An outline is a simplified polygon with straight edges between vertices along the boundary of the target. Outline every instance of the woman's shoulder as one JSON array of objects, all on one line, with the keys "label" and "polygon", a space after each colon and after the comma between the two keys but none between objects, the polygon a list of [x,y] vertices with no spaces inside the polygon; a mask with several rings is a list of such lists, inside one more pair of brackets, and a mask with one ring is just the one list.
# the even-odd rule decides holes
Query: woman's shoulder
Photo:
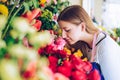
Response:
[{"label": "woman's shoulder", "polygon": [[[99,33],[98,37],[97,41],[98,40],[96,44],[97,44],[96,48],[97,46],[97,52],[100,56],[101,55],[103,54],[104,56],[106,54],[107,55],[115,53],[114,54],[114,55],[118,55],[120,58],[120,46],[116,43],[118,42],[116,42],[107,34],[102,32],[100,33]],[[99,53],[100,53],[100,54],[99,54]]]},{"label": "woman's shoulder", "polygon": [[102,42],[105,46],[105,44],[110,45],[110,44],[119,46],[120,47],[117,43],[118,42],[114,42],[116,41],[114,40],[105,32],[101,31],[98,35],[96,42],[96,44],[97,46],[100,42],[102,45]]},{"label": "woman's shoulder", "polygon": [[108,36],[105,32],[100,31],[97,36],[96,43],[96,47],[99,43],[103,42],[103,40]]},{"label": "woman's shoulder", "polygon": [[120,47],[117,43],[117,42],[114,41],[108,34],[104,32],[100,32],[97,38],[96,45],[96,46],[98,50],[99,51],[105,53],[103,52],[108,53],[112,52],[116,53],[120,53]]}]

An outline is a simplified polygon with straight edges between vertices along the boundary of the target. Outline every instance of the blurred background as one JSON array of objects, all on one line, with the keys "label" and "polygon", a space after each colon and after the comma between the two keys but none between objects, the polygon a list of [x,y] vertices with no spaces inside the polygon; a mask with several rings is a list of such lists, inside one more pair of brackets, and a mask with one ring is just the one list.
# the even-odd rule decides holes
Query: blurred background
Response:
[{"label": "blurred background", "polygon": [[71,5],[76,4],[83,6],[85,10],[86,10],[93,20],[95,22],[99,25],[104,26],[106,28],[116,28],[120,26],[120,19],[119,21],[120,15],[120,8],[119,10],[120,6],[120,0],[69,0],[71,4]]},{"label": "blurred background", "polygon": [[[95,26],[109,34],[120,46],[120,19],[119,21],[120,13],[120,0],[0,0],[0,80],[81,80],[87,80],[90,78],[90,80],[97,80],[95,79],[91,79],[88,74],[85,73],[91,72],[90,71],[91,67],[90,63],[86,63],[87,59],[86,56],[83,60],[82,56],[83,57],[81,50],[76,51],[68,48],[65,46],[66,42],[61,37],[62,31],[59,27],[57,23],[57,17],[61,10],[70,5],[75,5],[73,4],[81,5],[87,12],[92,19],[95,25]],[[85,65],[78,69],[73,66],[73,65],[77,65]],[[80,59],[71,58],[71,56],[81,57],[81,59]],[[93,71],[92,73],[94,74],[89,74],[96,76]],[[73,64],[72,62],[76,63],[77,61],[77,64]],[[73,59],[73,61],[69,60]]]}]

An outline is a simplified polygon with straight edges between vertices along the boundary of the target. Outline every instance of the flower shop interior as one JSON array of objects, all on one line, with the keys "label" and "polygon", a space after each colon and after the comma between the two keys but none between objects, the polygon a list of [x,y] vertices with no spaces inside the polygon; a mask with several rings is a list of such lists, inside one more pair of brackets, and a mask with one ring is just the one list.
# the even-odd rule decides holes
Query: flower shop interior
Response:
[{"label": "flower shop interior", "polygon": [[[61,36],[62,31],[58,25],[57,20],[58,16],[62,10],[68,6],[73,5],[78,5],[82,6],[89,15],[91,19],[92,19],[95,26],[109,34],[112,39],[119,45],[120,45],[120,19],[119,21],[120,15],[120,0],[0,0],[0,80],[99,80],[101,79],[97,77],[100,75],[96,72],[90,72],[92,66],[90,62],[89,62],[87,58],[81,58],[83,55],[81,51],[82,50],[76,50],[78,51],[74,52],[74,49],[70,49],[65,46],[66,43]],[[89,71],[89,74],[85,74],[88,73]],[[94,79],[93,77],[94,74]]]}]

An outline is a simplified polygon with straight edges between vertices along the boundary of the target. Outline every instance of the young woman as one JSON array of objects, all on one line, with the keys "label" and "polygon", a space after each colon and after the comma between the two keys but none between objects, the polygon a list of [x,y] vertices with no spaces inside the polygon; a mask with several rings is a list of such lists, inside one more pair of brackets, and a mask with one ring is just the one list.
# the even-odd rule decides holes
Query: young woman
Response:
[{"label": "young woman", "polygon": [[[58,21],[57,19],[59,25],[62,30],[62,36],[68,43],[68,44],[72,46],[73,45],[77,43],[78,41],[87,43],[88,46],[85,46],[89,49],[85,49],[83,50],[88,50],[88,52],[87,56],[91,62],[96,62],[100,64],[102,72],[104,76],[105,80],[120,80],[120,50],[120,46],[108,35],[104,32],[101,31],[93,25],[93,23],[91,19],[86,12],[81,6],[77,5],[73,5],[66,8],[62,11],[58,17]],[[89,52],[90,51],[92,52]]]}]

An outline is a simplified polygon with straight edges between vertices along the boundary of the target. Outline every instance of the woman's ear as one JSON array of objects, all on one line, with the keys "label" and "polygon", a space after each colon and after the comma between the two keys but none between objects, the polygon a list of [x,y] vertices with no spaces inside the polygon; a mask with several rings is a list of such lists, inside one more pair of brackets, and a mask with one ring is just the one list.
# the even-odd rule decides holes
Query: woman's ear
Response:
[{"label": "woman's ear", "polygon": [[79,25],[80,28],[81,26],[81,31],[85,31],[86,29],[86,24],[83,22],[82,21]]}]

